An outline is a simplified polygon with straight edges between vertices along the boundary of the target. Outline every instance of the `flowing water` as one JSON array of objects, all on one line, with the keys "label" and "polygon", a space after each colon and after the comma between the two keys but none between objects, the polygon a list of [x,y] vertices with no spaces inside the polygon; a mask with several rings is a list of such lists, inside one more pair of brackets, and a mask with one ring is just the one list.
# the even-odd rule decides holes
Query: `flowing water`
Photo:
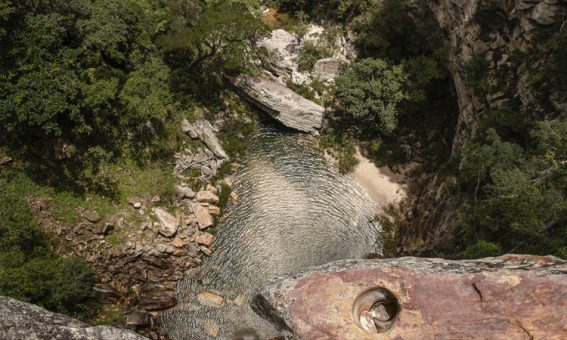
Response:
[{"label": "flowing water", "polygon": [[[322,155],[317,151],[313,137],[283,130],[269,123],[261,123],[252,137],[248,156],[241,171],[234,176],[240,181],[234,189],[239,195],[239,202],[231,208],[226,219],[217,228],[212,257],[204,261],[202,278],[190,277],[180,284],[179,290],[180,304],[162,318],[163,324],[172,339],[196,339],[207,338],[212,334],[222,339],[247,338],[236,335],[251,330],[262,339],[277,335],[276,330],[255,314],[248,305],[248,299],[265,280],[287,273],[336,260],[363,257],[370,253],[380,252],[379,226],[371,220],[377,208],[366,192],[349,176],[340,175],[333,167],[329,166]],[[225,297],[225,305],[221,307],[205,303],[196,295],[205,290]]]}]

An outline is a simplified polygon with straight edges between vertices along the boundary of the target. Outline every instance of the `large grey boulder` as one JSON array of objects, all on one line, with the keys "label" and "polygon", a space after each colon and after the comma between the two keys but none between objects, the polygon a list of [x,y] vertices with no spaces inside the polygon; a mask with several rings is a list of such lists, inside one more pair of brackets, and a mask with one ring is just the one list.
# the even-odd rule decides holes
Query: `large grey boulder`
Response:
[{"label": "large grey boulder", "polygon": [[289,128],[295,129],[304,132],[314,132],[322,127],[324,108],[317,104],[297,94],[285,86],[275,82],[259,77],[243,75],[236,77],[227,77],[228,81],[248,100],[255,105]]},{"label": "large grey boulder", "polygon": [[29,339],[38,340],[62,339],[67,340],[141,340],[146,338],[128,330],[105,326],[91,326],[85,323],[64,315],[51,312],[37,306],[6,297],[0,297],[0,339],[7,340],[25,340]]},{"label": "large grey boulder", "polygon": [[192,138],[199,138],[210,150],[213,154],[219,158],[224,159],[228,159],[228,156],[222,147],[220,143],[213,130],[213,127],[210,122],[203,118],[199,118],[194,124],[189,123],[189,121],[185,119],[181,122],[181,127],[183,132],[188,134]]},{"label": "large grey boulder", "polygon": [[346,61],[339,58],[331,57],[318,60],[315,64],[312,73],[312,77],[315,79],[319,79],[326,82],[334,82],[335,78],[345,69],[346,65]]},{"label": "large grey boulder", "polygon": [[274,55],[271,66],[274,67],[273,71],[286,72],[291,72],[297,69],[298,63],[298,58],[300,50],[300,40],[298,36],[282,29],[277,29],[272,32],[271,36],[262,39],[256,44],[259,46],[265,48]]},{"label": "large grey boulder", "polygon": [[176,218],[166,210],[162,208],[154,208],[153,211],[157,218],[159,222],[159,233],[165,237],[169,238],[174,236],[177,232],[178,228],[178,223]]}]

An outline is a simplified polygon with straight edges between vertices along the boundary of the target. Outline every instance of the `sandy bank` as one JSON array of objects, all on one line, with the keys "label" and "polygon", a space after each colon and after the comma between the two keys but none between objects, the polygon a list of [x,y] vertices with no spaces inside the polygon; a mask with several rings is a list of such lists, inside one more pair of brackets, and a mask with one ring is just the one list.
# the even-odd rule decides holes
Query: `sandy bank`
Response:
[{"label": "sandy bank", "polygon": [[360,163],[359,164],[352,175],[359,184],[364,188],[365,188],[372,198],[381,208],[391,203],[399,203],[402,199],[406,197],[406,192],[404,184],[403,186],[404,175],[394,173],[389,167],[383,167],[379,168],[373,163],[361,155],[359,151],[357,151],[357,157]]}]

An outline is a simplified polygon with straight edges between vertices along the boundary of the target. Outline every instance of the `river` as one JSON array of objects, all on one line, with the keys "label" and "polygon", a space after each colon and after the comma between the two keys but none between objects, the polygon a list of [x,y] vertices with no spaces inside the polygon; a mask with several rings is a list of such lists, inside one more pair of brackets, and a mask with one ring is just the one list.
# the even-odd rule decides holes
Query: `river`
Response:
[{"label": "river", "polygon": [[[221,339],[246,338],[243,334],[254,333],[249,339],[274,337],[278,334],[268,323],[257,316],[248,305],[249,296],[268,279],[287,273],[341,259],[363,258],[370,253],[380,253],[379,225],[371,220],[378,208],[367,192],[350,176],[342,175],[328,163],[317,149],[315,137],[286,130],[264,120],[250,137],[249,154],[243,162],[243,167],[235,176],[239,181],[234,188],[239,196],[239,202],[229,209],[226,219],[217,227],[212,256],[204,261],[201,277],[188,276],[179,286],[179,305],[162,317],[162,322],[169,335],[174,339],[206,339],[214,335]],[[220,307],[199,298],[198,294],[205,291],[224,297],[224,306]]]}]

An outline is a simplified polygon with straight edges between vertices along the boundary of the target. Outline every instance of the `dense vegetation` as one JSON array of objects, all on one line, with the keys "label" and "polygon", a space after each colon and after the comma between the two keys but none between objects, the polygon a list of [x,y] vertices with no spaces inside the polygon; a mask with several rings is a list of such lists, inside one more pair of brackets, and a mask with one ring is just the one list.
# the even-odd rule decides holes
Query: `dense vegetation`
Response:
[{"label": "dense vegetation", "polygon": [[489,128],[477,140],[467,143],[464,148],[460,174],[462,186],[472,197],[471,207],[465,212],[463,219],[458,227],[464,231],[464,243],[469,244],[463,256],[469,257],[490,256],[511,252],[551,254],[565,258],[567,254],[567,228],[565,224],[567,209],[567,167],[565,150],[567,150],[567,122],[563,120],[535,121],[527,143],[518,144],[514,142],[503,140],[494,128]]},{"label": "dense vegetation", "polygon": [[[54,247],[60,244],[38,225],[28,208],[27,197],[49,197],[52,215],[61,223],[77,223],[77,208],[97,209],[101,214],[112,214],[135,195],[160,195],[163,199],[172,194],[174,180],[171,170],[172,155],[182,147],[197,147],[178,128],[182,118],[194,119],[201,115],[211,115],[210,111],[224,109],[234,100],[224,92],[221,72],[253,72],[263,51],[250,48],[248,42],[266,33],[267,29],[261,20],[251,14],[253,1],[114,0],[0,0],[0,161],[0,292],[62,312],[81,313],[95,276],[84,262],[55,254]],[[220,138],[231,147],[226,149],[234,157],[244,150],[242,132],[248,125],[229,121],[229,131]],[[114,234],[111,243],[121,241]]]},{"label": "dense vegetation", "polygon": [[[550,254],[567,258],[567,156],[565,152],[567,148],[567,122],[564,117],[547,114],[536,114],[528,107],[523,107],[513,100],[498,108],[491,110],[481,122],[481,131],[476,139],[468,142],[462,150],[459,175],[461,188],[470,198],[472,202],[466,210],[456,228],[465,246],[464,257],[474,257],[514,252],[544,254]],[[526,61],[528,65],[530,90],[536,95],[566,97],[565,81],[567,77],[567,46],[565,42],[567,31],[558,27],[550,27],[537,32],[536,44],[516,57],[518,62]],[[488,84],[488,65],[480,55],[469,63],[467,78],[476,95],[483,95],[497,91],[508,91],[507,87],[499,83],[497,88]],[[495,69],[495,77],[505,78],[502,70]],[[483,25],[489,25],[494,22],[486,19]]]},{"label": "dense vegetation", "polygon": [[89,311],[87,305],[88,298],[92,296],[92,285],[95,279],[95,273],[89,268],[88,264],[78,258],[64,257],[57,254],[52,250],[53,241],[47,233],[35,221],[25,200],[20,194],[20,188],[16,187],[22,184],[16,177],[20,174],[10,173],[3,173],[0,177],[0,207],[0,273],[0,295],[11,296],[24,301],[33,303],[55,311],[77,315],[84,315]]},{"label": "dense vegetation", "polygon": [[[260,0],[0,0],[0,208],[0,292],[59,311],[75,314],[83,313],[95,275],[83,261],[55,254],[53,237],[40,227],[30,211],[27,200],[35,195],[51,197],[55,217],[63,223],[77,222],[72,208],[96,206],[99,211],[110,212],[128,197],[143,194],[169,195],[174,182],[167,162],[180,147],[194,147],[179,131],[179,121],[227,109],[232,97],[223,90],[222,73],[257,72],[267,53],[248,44],[269,32],[258,16]],[[263,2],[294,15],[300,31],[308,19],[333,19],[354,32],[360,56],[337,80],[329,114],[327,127],[320,139],[323,146],[335,148],[342,170],[349,171],[356,165],[355,142],[377,163],[394,165],[419,159],[424,170],[457,178],[452,194],[465,197],[462,214],[454,226],[454,242],[439,250],[448,257],[476,257],[514,252],[567,256],[567,124],[564,117],[538,117],[514,102],[486,113],[475,137],[454,154],[450,150],[458,113],[446,62],[448,50],[443,46],[439,31],[431,20],[411,18],[399,0],[272,0]],[[567,30],[552,26],[538,36],[538,44],[515,59],[528,61],[532,91],[544,91],[546,97],[567,91]],[[497,89],[488,82],[489,64],[483,56],[475,56],[466,67],[465,82],[480,99]],[[245,135],[252,125],[228,118],[221,139],[232,159],[245,153]],[[305,44],[300,56],[301,68],[309,71],[318,59],[332,55],[329,42],[336,38],[336,32],[329,31],[319,44]],[[477,13],[483,37],[504,23],[488,9]],[[310,89],[297,86],[293,89],[315,98],[315,93],[331,91],[316,81]],[[229,198],[229,189],[223,187],[221,198],[224,205]],[[6,158],[14,158],[12,165],[3,164]]]},{"label": "dense vegetation", "polygon": [[[405,7],[396,1],[385,0],[377,2],[370,8],[352,19],[351,27],[356,33],[356,43],[361,56],[336,82],[337,107],[335,111],[329,116],[330,126],[326,133],[339,136],[325,137],[334,141],[356,140],[375,161],[389,164],[409,161],[410,156],[404,143],[400,143],[399,137],[407,134],[408,128],[416,131],[423,143],[431,146],[430,155],[433,161],[443,162],[450,150],[437,143],[445,137],[447,143],[452,133],[450,127],[455,113],[450,110],[455,108],[450,95],[449,77],[445,65],[446,53],[433,23],[412,20],[408,17]],[[342,155],[338,158],[349,159],[348,155]],[[342,169],[349,171],[353,166]],[[353,148],[340,148],[346,151]]]},{"label": "dense vegetation", "polygon": [[[366,153],[377,162],[390,165],[418,160],[425,171],[456,179],[456,184],[446,193],[464,201],[460,218],[453,223],[453,243],[446,243],[435,250],[438,255],[473,258],[514,252],[521,253],[551,254],[567,258],[567,165],[564,152],[567,148],[565,117],[537,116],[515,101],[489,111],[482,119],[475,139],[467,141],[461,149],[454,152],[450,149],[457,110],[446,65],[447,50],[440,39],[440,31],[432,21],[410,17],[401,2],[388,0],[378,1],[282,1],[277,1],[279,7],[317,18],[326,17],[329,12],[338,13],[337,17],[355,31],[360,57],[336,82],[336,109],[329,117],[330,126],[322,136],[322,145],[334,148],[342,170],[350,172],[356,164],[353,141],[361,145]],[[525,61],[530,71],[530,91],[548,96],[564,97],[567,71],[566,29],[556,25],[537,32],[536,42],[531,50],[512,57],[516,69]],[[508,70],[491,70],[485,55],[477,55],[465,66],[464,82],[481,99],[492,93],[513,91],[506,82],[515,75]],[[496,10],[488,5],[480,9],[475,16],[481,27],[481,39],[489,39],[490,33],[504,26],[506,22]],[[498,81],[491,83],[490,76]]]}]

